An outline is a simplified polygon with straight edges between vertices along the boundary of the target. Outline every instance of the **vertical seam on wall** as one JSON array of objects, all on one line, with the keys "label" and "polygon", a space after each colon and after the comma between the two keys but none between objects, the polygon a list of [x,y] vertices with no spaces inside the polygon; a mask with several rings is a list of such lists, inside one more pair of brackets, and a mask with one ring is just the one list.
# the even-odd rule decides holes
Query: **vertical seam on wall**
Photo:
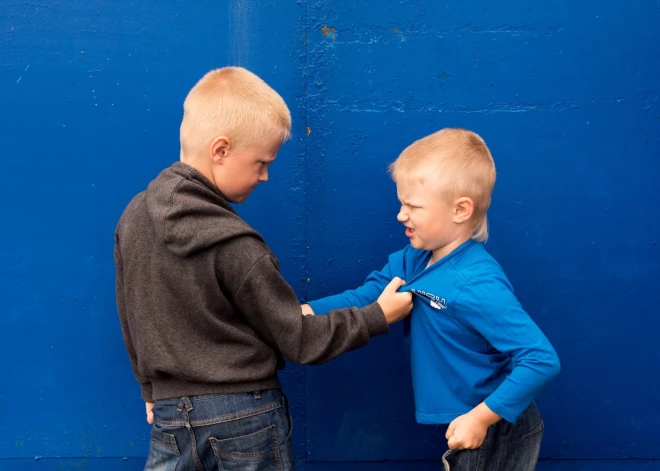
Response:
[{"label": "vertical seam on wall", "polygon": [[303,177],[304,183],[304,204],[305,212],[303,217],[304,231],[304,281],[304,298],[307,302],[308,292],[309,266],[308,244],[309,242],[309,228],[308,219],[309,209],[308,186],[309,162],[307,149],[308,145],[308,138],[307,131],[309,123],[308,112],[308,32],[309,28],[308,21],[308,1],[304,0],[304,49],[304,64],[303,68],[304,88],[305,97],[304,98],[304,134],[304,144],[303,149],[304,155],[303,159],[304,165],[304,173]]},{"label": "vertical seam on wall", "polygon": [[[304,257],[303,289],[304,299],[307,302],[308,294],[309,264],[309,251],[308,247],[309,239],[309,228],[308,219],[309,209],[308,186],[309,162],[307,150],[309,137],[307,131],[309,123],[308,116],[308,33],[309,29],[308,20],[308,0],[303,0],[304,8],[303,26],[304,38],[304,62],[303,69],[304,91],[304,113],[303,180],[304,216],[303,214],[304,235],[303,239]],[[304,447],[304,461],[306,464],[308,457],[309,439],[307,421],[309,414],[309,405],[308,398],[309,396],[307,376],[307,367],[303,367],[304,395],[305,406]]]}]

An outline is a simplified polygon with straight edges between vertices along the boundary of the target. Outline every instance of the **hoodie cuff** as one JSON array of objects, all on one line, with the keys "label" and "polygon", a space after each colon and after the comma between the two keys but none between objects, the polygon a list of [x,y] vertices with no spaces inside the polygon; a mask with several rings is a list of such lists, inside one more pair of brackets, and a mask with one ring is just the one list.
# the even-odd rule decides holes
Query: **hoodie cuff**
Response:
[{"label": "hoodie cuff", "polygon": [[156,401],[153,400],[152,386],[151,382],[147,382],[143,383],[140,383],[141,391],[141,396],[144,401],[152,403]]},{"label": "hoodie cuff", "polygon": [[389,332],[389,326],[385,317],[383,310],[377,302],[375,302],[359,310],[363,313],[363,315],[367,324],[370,338]]}]

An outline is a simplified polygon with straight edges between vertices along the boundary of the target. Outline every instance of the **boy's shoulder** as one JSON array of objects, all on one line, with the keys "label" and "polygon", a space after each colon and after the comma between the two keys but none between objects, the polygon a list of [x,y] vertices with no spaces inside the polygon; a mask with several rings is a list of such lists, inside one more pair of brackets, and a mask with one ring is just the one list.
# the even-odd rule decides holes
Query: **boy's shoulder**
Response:
[{"label": "boy's shoulder", "polygon": [[477,242],[460,256],[451,261],[452,269],[456,272],[455,283],[454,300],[453,304],[458,311],[465,309],[492,309],[500,310],[510,305],[517,305],[518,301],[514,293],[513,287],[501,266],[482,244]]},{"label": "boy's shoulder", "polygon": [[466,250],[451,259],[449,263],[454,270],[467,282],[479,277],[494,277],[505,276],[501,266],[487,250],[481,242],[472,242],[472,240]]},{"label": "boy's shoulder", "polygon": [[[118,231],[132,232],[133,238],[150,237],[163,244],[175,255],[186,257],[222,247],[248,260],[272,254],[261,235],[239,216],[220,192],[204,177],[197,171],[182,163],[178,162],[164,170],[149,184],[146,190],[137,194],[126,207],[119,221]],[[144,229],[135,233],[138,228]]]},{"label": "boy's shoulder", "polygon": [[134,195],[124,209],[118,221],[117,230],[118,233],[124,229],[128,230],[133,222],[146,222],[155,218],[163,217],[171,207],[177,187],[182,184],[187,177],[186,172],[174,171],[177,167],[177,163],[161,170],[156,177],[149,182],[147,188]]},{"label": "boy's shoulder", "polygon": [[513,296],[513,287],[501,266],[480,242],[474,242],[472,246],[450,261],[450,265],[455,274],[454,283],[456,298],[470,296],[470,293],[482,293],[480,302],[485,303],[498,299],[500,294],[505,293],[506,297]]},{"label": "boy's shoulder", "polygon": [[132,234],[133,232],[140,233],[144,232],[144,224],[148,215],[144,202],[145,198],[145,191],[141,191],[134,196],[125,207],[118,221],[115,231],[115,237],[117,238],[121,235]]}]

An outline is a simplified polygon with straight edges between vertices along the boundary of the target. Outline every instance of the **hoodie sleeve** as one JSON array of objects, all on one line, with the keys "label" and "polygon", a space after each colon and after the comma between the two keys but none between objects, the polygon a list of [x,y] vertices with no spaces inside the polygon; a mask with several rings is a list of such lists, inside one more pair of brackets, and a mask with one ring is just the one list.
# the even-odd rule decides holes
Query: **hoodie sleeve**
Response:
[{"label": "hoodie sleeve", "polygon": [[361,309],[349,308],[332,311],[326,316],[302,316],[300,312],[300,304],[294,291],[282,277],[272,256],[267,254],[258,259],[249,270],[233,295],[234,304],[245,317],[253,329],[270,345],[288,359],[299,364],[318,364],[326,362],[345,352],[366,345],[371,337],[388,332],[388,326],[382,310],[378,304],[373,302]]},{"label": "hoodie sleeve", "polygon": [[115,236],[114,259],[116,270],[116,301],[122,332],[123,339],[128,352],[131,365],[136,380],[140,383],[142,399],[146,402],[154,402],[152,395],[152,386],[149,380],[139,374],[137,364],[137,355],[132,340],[128,322],[125,298],[123,272],[123,266],[117,233]]}]

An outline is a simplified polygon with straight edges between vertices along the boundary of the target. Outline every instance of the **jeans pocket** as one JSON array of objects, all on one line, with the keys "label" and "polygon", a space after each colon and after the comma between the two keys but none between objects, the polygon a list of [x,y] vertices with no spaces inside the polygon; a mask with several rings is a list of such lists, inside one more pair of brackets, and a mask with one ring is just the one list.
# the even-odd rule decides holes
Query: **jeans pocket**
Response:
[{"label": "jeans pocket", "polygon": [[444,471],[482,471],[485,465],[484,448],[476,448],[478,449],[450,450],[445,452],[442,458],[443,467]]},{"label": "jeans pocket", "polygon": [[271,426],[251,434],[222,440],[211,437],[209,441],[216,459],[219,469],[230,471],[263,471],[282,470],[282,465],[279,453],[279,446],[275,426]]},{"label": "jeans pocket", "polygon": [[445,471],[451,471],[451,469],[449,461],[451,459],[451,455],[455,452],[451,451],[453,450],[449,450],[444,453],[442,457],[443,469]]},{"label": "jeans pocket", "polygon": [[288,420],[288,427],[287,440],[290,440],[292,435],[293,429],[293,421],[290,408],[290,403],[286,395],[283,394],[283,401],[285,405],[285,412],[287,416]]},{"label": "jeans pocket", "polygon": [[180,459],[180,453],[175,436],[158,429],[152,426],[150,446],[145,467],[145,471],[175,471],[177,465]]},{"label": "jeans pocket", "polygon": [[544,423],[541,419],[541,421],[535,428],[528,432],[523,434],[520,438],[521,440],[524,439],[532,437],[536,435],[541,434],[542,436],[544,429]]}]

